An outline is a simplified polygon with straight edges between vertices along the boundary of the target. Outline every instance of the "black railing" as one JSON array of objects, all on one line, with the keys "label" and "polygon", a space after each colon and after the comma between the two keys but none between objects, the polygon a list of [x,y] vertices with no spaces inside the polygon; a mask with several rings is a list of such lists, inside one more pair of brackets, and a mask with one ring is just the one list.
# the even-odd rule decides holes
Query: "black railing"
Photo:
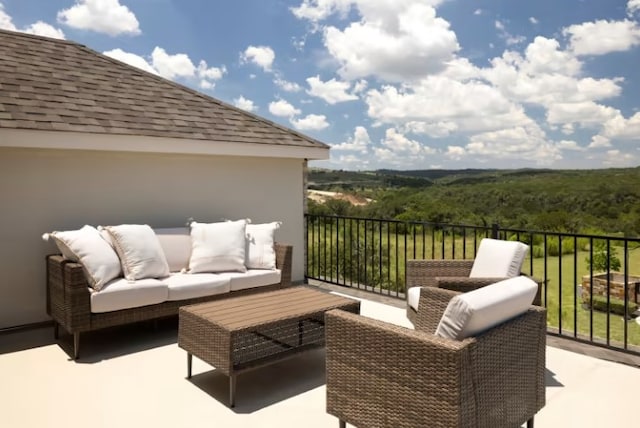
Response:
[{"label": "black railing", "polygon": [[531,247],[522,271],[543,282],[542,303],[548,309],[548,333],[640,355],[640,324],[634,318],[640,314],[640,249],[640,238],[523,230],[503,228],[496,224],[481,226],[446,224],[426,222],[387,220],[349,217],[306,215],[306,278],[405,299],[405,267],[408,259],[473,259],[481,239],[485,237],[523,241]]}]

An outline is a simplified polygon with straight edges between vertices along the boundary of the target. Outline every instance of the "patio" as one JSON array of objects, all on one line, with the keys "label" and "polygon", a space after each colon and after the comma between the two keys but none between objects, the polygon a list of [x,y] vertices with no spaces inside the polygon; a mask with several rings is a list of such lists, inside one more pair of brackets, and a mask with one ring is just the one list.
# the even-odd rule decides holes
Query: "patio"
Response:
[{"label": "patio", "polygon": [[[0,425],[14,427],[127,427],[131,426],[184,427],[216,426],[229,427],[337,427],[337,419],[325,413],[324,351],[317,351],[239,376],[237,386],[237,403],[234,409],[226,408],[228,382],[226,377],[199,360],[194,358],[193,379],[186,380],[186,353],[176,345],[176,322],[168,320],[157,323],[145,323],[86,335],[83,344],[83,355],[76,364],[53,341],[51,327],[0,336],[0,377],[2,381]],[[637,402],[640,371],[635,357],[627,359],[625,365],[547,345],[547,405],[536,417],[536,427],[578,426],[583,427],[622,426],[631,423]],[[363,296],[361,311],[364,315],[408,326],[402,301]],[[556,339],[549,337],[548,343],[558,343]]]}]

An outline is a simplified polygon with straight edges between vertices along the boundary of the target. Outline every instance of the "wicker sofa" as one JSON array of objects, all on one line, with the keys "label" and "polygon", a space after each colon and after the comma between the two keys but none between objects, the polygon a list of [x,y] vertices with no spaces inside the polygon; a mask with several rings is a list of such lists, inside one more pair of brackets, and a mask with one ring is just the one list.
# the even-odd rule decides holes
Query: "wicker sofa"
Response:
[{"label": "wicker sofa", "polygon": [[170,275],[165,278],[145,279],[138,281],[128,281],[124,278],[117,278],[97,291],[89,285],[86,270],[81,263],[70,260],[61,254],[53,254],[46,257],[46,310],[54,322],[54,333],[57,340],[60,326],[73,336],[73,359],[79,357],[80,334],[104,328],[176,315],[180,306],[220,299],[227,297],[283,288],[291,285],[292,245],[274,242],[275,258],[275,269],[265,270],[248,269],[244,272],[185,273],[185,262],[187,266],[191,248],[189,228],[155,229],[170,267]]}]

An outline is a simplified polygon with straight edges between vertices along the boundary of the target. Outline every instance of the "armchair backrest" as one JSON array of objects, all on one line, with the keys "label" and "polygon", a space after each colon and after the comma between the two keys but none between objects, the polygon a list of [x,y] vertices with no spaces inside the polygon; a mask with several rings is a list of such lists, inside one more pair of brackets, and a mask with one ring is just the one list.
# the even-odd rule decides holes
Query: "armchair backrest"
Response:
[{"label": "armchair backrest", "polygon": [[528,254],[529,246],[523,243],[516,241],[509,241],[484,238],[480,244],[469,275],[470,278],[508,278],[520,275],[521,270],[524,260]]}]

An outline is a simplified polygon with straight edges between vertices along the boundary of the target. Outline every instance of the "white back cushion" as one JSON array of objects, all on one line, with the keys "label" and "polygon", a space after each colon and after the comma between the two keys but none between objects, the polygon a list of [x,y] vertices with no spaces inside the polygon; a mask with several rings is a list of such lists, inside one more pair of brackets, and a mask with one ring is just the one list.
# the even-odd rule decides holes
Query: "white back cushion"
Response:
[{"label": "white back cushion", "polygon": [[213,223],[205,223],[191,222],[191,236],[192,250],[189,263],[189,269],[190,273],[235,271],[246,272],[245,260],[246,242],[245,234],[246,228],[246,220],[238,220]]},{"label": "white back cushion", "polygon": [[517,241],[508,241],[485,238],[481,240],[469,277],[474,278],[493,278],[514,277],[520,275],[522,265],[529,249],[528,245],[522,243]]},{"label": "white back cushion", "polygon": [[280,226],[281,222],[273,222],[262,224],[246,224],[246,267],[249,269],[276,269],[276,256],[274,248],[275,236],[275,232]]},{"label": "white back cushion", "polygon": [[175,228],[156,228],[154,231],[159,241],[162,248],[171,272],[179,272],[183,269],[188,268],[189,261],[191,253],[191,242],[190,229],[187,227],[179,227]]},{"label": "white back cushion", "polygon": [[64,256],[68,259],[82,264],[88,282],[91,287],[96,290],[100,290],[108,282],[120,276],[122,272],[120,262],[116,253],[109,243],[103,238],[97,229],[86,224],[84,227],[78,230],[68,231],[55,231],[45,236],[52,238]]},{"label": "white back cushion", "polygon": [[113,244],[119,257],[124,275],[127,280],[132,281],[145,278],[157,278],[169,276],[169,267],[162,248],[157,237],[151,227],[147,225],[127,224],[115,226],[107,226],[103,228],[109,233]]},{"label": "white back cushion", "polygon": [[531,305],[536,294],[538,285],[528,277],[520,276],[511,278],[453,297],[449,303],[437,327],[435,334],[446,338],[460,340],[473,336],[526,312]]}]

